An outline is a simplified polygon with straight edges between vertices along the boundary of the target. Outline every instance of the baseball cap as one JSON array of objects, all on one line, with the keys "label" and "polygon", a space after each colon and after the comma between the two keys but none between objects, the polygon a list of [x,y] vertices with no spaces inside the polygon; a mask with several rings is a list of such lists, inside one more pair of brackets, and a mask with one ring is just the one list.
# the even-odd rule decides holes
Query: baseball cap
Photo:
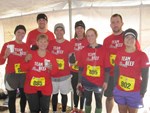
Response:
[{"label": "baseball cap", "polygon": [[134,39],[137,39],[137,33],[134,29],[130,28],[126,30],[125,31],[123,37],[125,38],[127,35],[131,35],[136,38]]}]

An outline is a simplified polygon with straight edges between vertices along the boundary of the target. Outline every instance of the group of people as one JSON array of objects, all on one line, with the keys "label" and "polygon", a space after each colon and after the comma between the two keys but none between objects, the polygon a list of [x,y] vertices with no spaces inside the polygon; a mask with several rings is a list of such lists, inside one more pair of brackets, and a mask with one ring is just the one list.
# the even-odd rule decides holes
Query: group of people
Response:
[{"label": "group of people", "polygon": [[[26,29],[24,25],[17,25],[14,31],[15,37],[16,37],[14,41],[6,42],[3,46],[0,55],[0,65],[4,64],[7,59],[5,79],[5,85],[9,98],[8,105],[10,113],[16,113],[16,105],[15,107],[17,89],[19,88],[20,94],[20,109],[21,113],[25,113],[26,100],[28,101],[29,107],[31,113],[49,113],[50,100],[52,100],[53,113],[58,113],[57,104],[58,106],[58,94],[60,93],[61,97],[62,113],[66,113],[67,102],[68,100],[67,94],[73,89],[73,97],[74,107],[71,113],[91,113],[92,105],[91,106],[92,98],[92,94],[94,93],[96,105],[95,109],[95,113],[102,113],[102,95],[106,96],[106,113],[112,113],[113,109],[114,101],[118,104],[118,111],[121,113],[138,113],[138,108],[143,107],[142,100],[147,89],[149,65],[150,66],[147,55],[141,51],[140,46],[137,39],[138,35],[134,29],[130,28],[124,31],[122,30],[123,20],[120,14],[113,14],[110,19],[110,26],[113,32],[110,36],[106,37],[102,45],[97,42],[98,32],[93,28],[86,29],[84,22],[80,20],[75,23],[75,36],[69,41],[64,38],[65,30],[63,23],[57,23],[54,27],[54,34],[47,29],[48,17],[43,13],[37,14],[37,20],[38,28],[30,31],[27,37],[26,44],[22,41],[26,33]],[[80,108],[78,109],[79,100],[80,102]]]}]

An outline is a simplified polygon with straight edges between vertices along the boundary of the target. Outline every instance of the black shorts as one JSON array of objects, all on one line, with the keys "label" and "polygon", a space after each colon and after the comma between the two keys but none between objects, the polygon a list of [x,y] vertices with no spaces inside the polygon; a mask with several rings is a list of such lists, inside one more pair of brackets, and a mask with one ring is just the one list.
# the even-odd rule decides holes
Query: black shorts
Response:
[{"label": "black shorts", "polygon": [[109,97],[113,97],[113,93],[114,85],[114,77],[112,76],[109,77],[108,86],[104,93],[104,96]]}]

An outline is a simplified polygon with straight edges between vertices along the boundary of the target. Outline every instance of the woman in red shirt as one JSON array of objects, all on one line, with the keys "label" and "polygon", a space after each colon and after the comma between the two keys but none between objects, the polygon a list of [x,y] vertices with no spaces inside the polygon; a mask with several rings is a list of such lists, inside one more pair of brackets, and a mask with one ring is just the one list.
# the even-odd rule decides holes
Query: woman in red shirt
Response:
[{"label": "woman in red shirt", "polygon": [[96,41],[98,35],[96,30],[92,28],[91,28],[87,30],[86,35],[89,45],[82,50],[80,55],[79,62],[79,79],[78,83],[77,88],[82,87],[84,88],[85,104],[85,113],[91,113],[91,109],[92,95],[93,91],[95,96],[96,106],[95,113],[101,113],[102,111],[102,98],[103,90],[104,92],[107,88],[107,84],[109,76],[110,67],[109,58],[106,51],[105,50],[102,45],[98,44]]},{"label": "woman in red shirt", "polygon": [[9,100],[8,102],[9,112],[12,113],[16,113],[16,105],[15,107],[16,96],[17,88],[19,88],[21,98],[20,101],[21,112],[25,112],[26,101],[26,97],[24,93],[24,89],[25,74],[24,72],[20,70],[20,63],[23,62],[27,53],[28,49],[27,45],[23,42],[22,41],[24,37],[26,32],[26,28],[22,25],[17,25],[14,31],[14,33],[16,37],[14,41],[11,41],[4,44],[1,51],[0,63],[1,65],[5,63],[6,59],[7,60],[5,76],[5,85],[6,89],[8,92],[8,96]]},{"label": "woman in red shirt", "polygon": [[52,90],[52,85],[51,76],[53,76],[57,71],[58,70],[58,66],[56,62],[56,58],[48,51],[46,50],[49,42],[48,40],[48,36],[44,34],[39,34],[41,35],[38,35],[36,43],[38,47],[38,50],[32,51],[29,52],[29,53],[31,57],[26,57],[27,63],[23,63],[21,66],[21,69],[27,72],[25,84],[24,89],[27,96],[28,102],[29,102],[29,106],[31,113],[39,113],[39,111],[40,109],[42,113],[49,113],[50,99],[53,89]]},{"label": "woman in red shirt", "polygon": [[115,84],[115,88],[113,92],[115,101],[118,105],[119,111],[121,113],[137,113],[139,108],[143,107],[143,105],[142,98],[143,98],[147,88],[148,78],[149,63],[147,55],[143,52],[139,50],[136,46],[137,38],[137,32],[133,29],[127,29],[124,33],[124,41],[125,49],[123,49],[117,53],[117,55],[115,63],[115,72],[114,76]]}]

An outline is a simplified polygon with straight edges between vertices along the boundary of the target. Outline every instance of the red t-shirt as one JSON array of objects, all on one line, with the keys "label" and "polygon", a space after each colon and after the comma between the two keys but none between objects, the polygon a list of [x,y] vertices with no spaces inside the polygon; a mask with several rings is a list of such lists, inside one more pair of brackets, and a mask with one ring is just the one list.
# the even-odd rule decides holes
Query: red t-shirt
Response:
[{"label": "red t-shirt", "polygon": [[113,76],[114,74],[114,68],[116,55],[118,51],[120,51],[121,48],[124,48],[123,39],[123,33],[119,35],[116,35],[112,34],[105,39],[103,43],[104,48],[105,46],[106,52],[109,52],[109,58],[111,59],[109,59],[111,66],[110,76]]},{"label": "red t-shirt", "polygon": [[51,53],[55,56],[57,60],[58,66],[59,71],[58,72],[55,76],[56,77],[62,77],[70,74],[69,62],[68,61],[69,55],[72,51],[70,42],[66,40],[64,42],[60,43],[59,44],[56,40],[52,40],[49,44],[48,50],[52,52]]},{"label": "red t-shirt", "polygon": [[90,82],[98,86],[102,86],[104,82],[104,68],[110,67],[109,58],[105,51],[105,50],[101,45],[101,47],[99,46],[95,48],[92,48],[88,46],[84,48],[81,52],[83,54],[80,54],[79,63],[79,67],[83,68],[83,71],[82,76],[83,76]]},{"label": "red t-shirt", "polygon": [[9,73],[19,73],[20,70],[21,72],[20,67],[20,63],[24,61],[26,55],[29,49],[27,45],[25,43],[21,43],[21,44],[16,43],[16,41],[11,41],[6,43],[5,43],[2,48],[1,53],[0,64],[4,64],[6,60],[6,59],[3,58],[4,54],[5,56],[5,51],[7,47],[7,45],[13,44],[14,46],[14,52],[9,55],[7,59],[6,70],[7,75]]},{"label": "red t-shirt", "polygon": [[[27,43],[29,47],[32,45],[36,45],[36,39],[39,34],[42,34],[42,33],[37,30],[39,29],[35,29],[31,31],[30,31],[27,37],[26,43]],[[51,31],[47,30],[47,32],[43,33],[44,34],[46,34],[48,36],[49,40],[50,41],[54,39],[55,39],[54,35]]]},{"label": "red t-shirt", "polygon": [[[40,57],[37,52],[38,51],[30,51],[30,54],[32,54],[32,58],[29,62],[25,63],[22,63],[21,65],[21,69],[26,72],[27,72],[26,77],[24,89],[25,93],[30,94],[38,92],[36,91],[40,91],[43,93],[41,94],[47,95],[51,95],[52,91],[52,87],[51,76],[54,76],[55,73],[57,73],[58,67],[56,61],[56,59],[48,50],[45,56],[44,57]],[[52,70],[48,70],[45,66],[45,65],[44,61],[46,60],[50,60],[48,61],[52,63]]]},{"label": "red t-shirt", "polygon": [[76,61],[78,62],[74,63],[76,64],[70,67],[71,71],[76,72],[78,72],[78,63],[80,51],[85,47],[88,46],[89,43],[88,42],[86,38],[84,38],[81,40],[79,40],[75,38],[73,38],[73,40],[72,38],[70,42],[73,47],[73,52],[75,53]]},{"label": "red t-shirt", "polygon": [[149,66],[148,61],[149,63],[147,55],[145,53],[138,50],[136,50],[136,51],[132,53],[128,53],[123,49],[117,53],[116,62],[115,60],[116,65],[120,66],[119,67],[119,70],[120,74],[118,79],[118,83],[117,85],[118,89],[126,91],[140,91],[141,81],[142,81],[141,78],[141,69]]}]

